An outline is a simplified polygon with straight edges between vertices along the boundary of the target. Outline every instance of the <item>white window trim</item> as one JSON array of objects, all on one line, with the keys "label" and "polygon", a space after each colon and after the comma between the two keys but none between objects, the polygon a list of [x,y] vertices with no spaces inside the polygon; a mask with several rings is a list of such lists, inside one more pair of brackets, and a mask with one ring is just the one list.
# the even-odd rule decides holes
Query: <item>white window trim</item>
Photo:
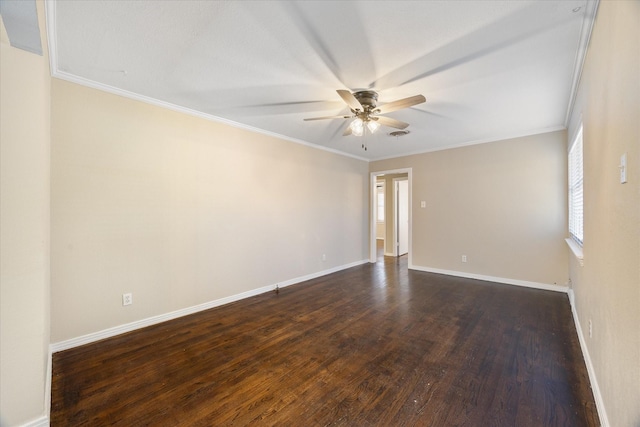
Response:
[{"label": "white window trim", "polygon": [[584,266],[584,259],[583,250],[582,246],[571,237],[570,238],[566,238],[565,240],[569,247],[581,266]]}]

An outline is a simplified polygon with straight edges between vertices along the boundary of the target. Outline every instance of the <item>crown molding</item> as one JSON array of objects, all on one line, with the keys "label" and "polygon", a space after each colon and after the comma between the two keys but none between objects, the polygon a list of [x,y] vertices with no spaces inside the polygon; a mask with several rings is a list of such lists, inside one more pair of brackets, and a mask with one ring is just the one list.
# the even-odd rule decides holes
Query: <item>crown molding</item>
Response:
[{"label": "crown molding", "polygon": [[458,143],[453,145],[439,146],[433,147],[423,150],[410,152],[402,154],[371,159],[370,162],[406,157],[422,154],[459,148],[487,143],[496,142],[512,139],[525,137],[566,130],[565,126],[560,125],[551,127],[532,130],[530,131],[505,135]]},{"label": "crown molding", "polygon": [[302,145],[319,150],[369,163],[372,162],[464,147],[474,145],[540,134],[567,129],[568,122],[576,100],[577,91],[598,6],[600,0],[587,0],[585,14],[579,40],[579,48],[576,55],[574,67],[574,74],[570,98],[563,125],[506,135],[498,135],[484,139],[462,142],[451,145],[442,145],[421,150],[387,156],[372,158],[361,157],[347,152],[327,147],[244,124],[157,99],[77,76],[59,69],[57,48],[56,7],[57,0],[49,0],[45,2],[45,7],[51,76],[77,84],[174,111],[268,136]]},{"label": "crown molding", "polygon": [[237,128],[291,142],[334,154],[359,160],[369,162],[369,159],[295,138],[247,125],[161,100],[132,92],[74,75],[59,69],[57,58],[56,0],[45,1],[46,22],[51,76],[63,80],[145,103],[211,121],[228,125]]},{"label": "crown molding", "polygon": [[80,85],[127,98],[170,110],[218,123],[291,142],[309,147],[315,149],[328,152],[342,156],[356,159],[362,161],[368,162],[371,160],[341,151],[315,144],[302,140],[244,124],[209,114],[168,102],[100,83],[58,70],[52,69],[52,77],[71,82]]},{"label": "crown molding", "polygon": [[569,127],[569,123],[575,104],[579,85],[581,78],[589,43],[596,17],[597,11],[599,4],[599,0],[587,0],[585,13],[578,43],[578,49],[575,56],[572,84],[569,101],[565,115],[565,127]]}]

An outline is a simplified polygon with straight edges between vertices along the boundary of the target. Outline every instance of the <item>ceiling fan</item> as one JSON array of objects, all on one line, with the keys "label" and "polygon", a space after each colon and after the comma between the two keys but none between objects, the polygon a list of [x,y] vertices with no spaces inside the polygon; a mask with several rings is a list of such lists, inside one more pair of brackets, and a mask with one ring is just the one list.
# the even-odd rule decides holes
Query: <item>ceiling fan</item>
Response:
[{"label": "ceiling fan", "polygon": [[399,129],[405,129],[410,124],[388,117],[380,115],[410,107],[427,101],[423,95],[418,95],[394,101],[377,107],[378,94],[374,91],[370,90],[357,91],[353,93],[346,90],[337,90],[337,92],[349,107],[352,113],[351,115],[326,116],[322,117],[308,118],[304,119],[306,121],[330,119],[336,119],[340,118],[345,119],[355,118],[343,133],[344,136],[351,135],[362,136],[365,130],[365,125],[373,134],[381,125]]}]

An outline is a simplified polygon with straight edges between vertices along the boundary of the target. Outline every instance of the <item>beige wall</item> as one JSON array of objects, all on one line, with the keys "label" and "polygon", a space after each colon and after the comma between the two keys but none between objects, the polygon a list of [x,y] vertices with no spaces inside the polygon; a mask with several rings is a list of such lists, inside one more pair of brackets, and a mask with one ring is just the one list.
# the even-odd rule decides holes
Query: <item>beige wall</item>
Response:
[{"label": "beige wall", "polygon": [[[368,166],[366,162],[209,121],[55,79],[52,84],[52,337],[54,343],[97,331],[227,297],[329,269],[368,259]],[[124,292],[133,292],[134,305],[123,307],[120,298]]]},{"label": "beige wall", "polygon": [[[56,80],[51,101],[47,59],[9,47],[3,27],[0,50],[0,273],[0,425],[16,425],[44,415],[50,304],[54,309],[52,343],[367,258],[368,180],[366,163],[176,113]],[[640,230],[639,30],[640,1],[601,1],[569,134],[582,116],[585,128],[585,265],[580,267],[561,241],[566,233],[566,133],[559,132],[371,163],[370,172],[413,167],[413,263],[418,266],[538,282],[564,284],[570,273],[581,326],[593,321],[593,338],[583,331],[611,426],[634,426],[640,424]],[[52,222],[53,301],[49,296],[49,103],[53,106]],[[623,151],[629,156],[629,183],[617,183],[617,163]],[[122,292],[134,293],[134,305],[124,308],[120,301]],[[470,257],[467,264],[459,262],[462,253]]]},{"label": "beige wall", "polygon": [[[45,397],[49,336],[49,157],[50,127],[49,123],[50,81],[46,51],[44,57],[10,47],[4,26],[0,27],[0,253],[0,426],[17,425],[45,416]],[[44,28],[42,18],[40,28]]]},{"label": "beige wall", "polygon": [[[567,247],[563,240],[566,235],[566,134],[562,131],[374,162],[370,164],[370,172],[408,168],[412,168],[412,263],[417,268],[426,268],[546,284],[566,285],[568,281]],[[462,263],[460,257],[467,254],[468,263]],[[420,201],[426,201],[426,208],[420,208]]]},{"label": "beige wall", "polygon": [[[570,275],[575,295],[575,304],[610,426],[640,426],[640,124],[640,1],[601,1],[591,39],[579,89],[579,96],[573,111],[570,127],[570,135],[574,133],[582,116],[584,153],[584,267],[580,266],[576,259],[571,256]],[[628,157],[628,182],[620,185],[618,167],[620,155],[626,152]],[[589,338],[588,329],[589,319],[593,326],[593,336]]]}]

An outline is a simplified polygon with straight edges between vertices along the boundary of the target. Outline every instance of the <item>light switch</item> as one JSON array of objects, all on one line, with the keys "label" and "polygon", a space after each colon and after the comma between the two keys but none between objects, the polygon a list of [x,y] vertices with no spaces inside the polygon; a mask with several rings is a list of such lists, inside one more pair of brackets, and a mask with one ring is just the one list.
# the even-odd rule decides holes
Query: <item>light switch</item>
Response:
[{"label": "light switch", "polygon": [[426,208],[426,201],[421,201],[421,208]]},{"label": "light switch", "polygon": [[627,169],[626,171],[627,165],[627,154],[625,153],[621,156],[620,161],[620,165],[618,166],[620,171],[620,183],[626,183],[627,181]]}]

